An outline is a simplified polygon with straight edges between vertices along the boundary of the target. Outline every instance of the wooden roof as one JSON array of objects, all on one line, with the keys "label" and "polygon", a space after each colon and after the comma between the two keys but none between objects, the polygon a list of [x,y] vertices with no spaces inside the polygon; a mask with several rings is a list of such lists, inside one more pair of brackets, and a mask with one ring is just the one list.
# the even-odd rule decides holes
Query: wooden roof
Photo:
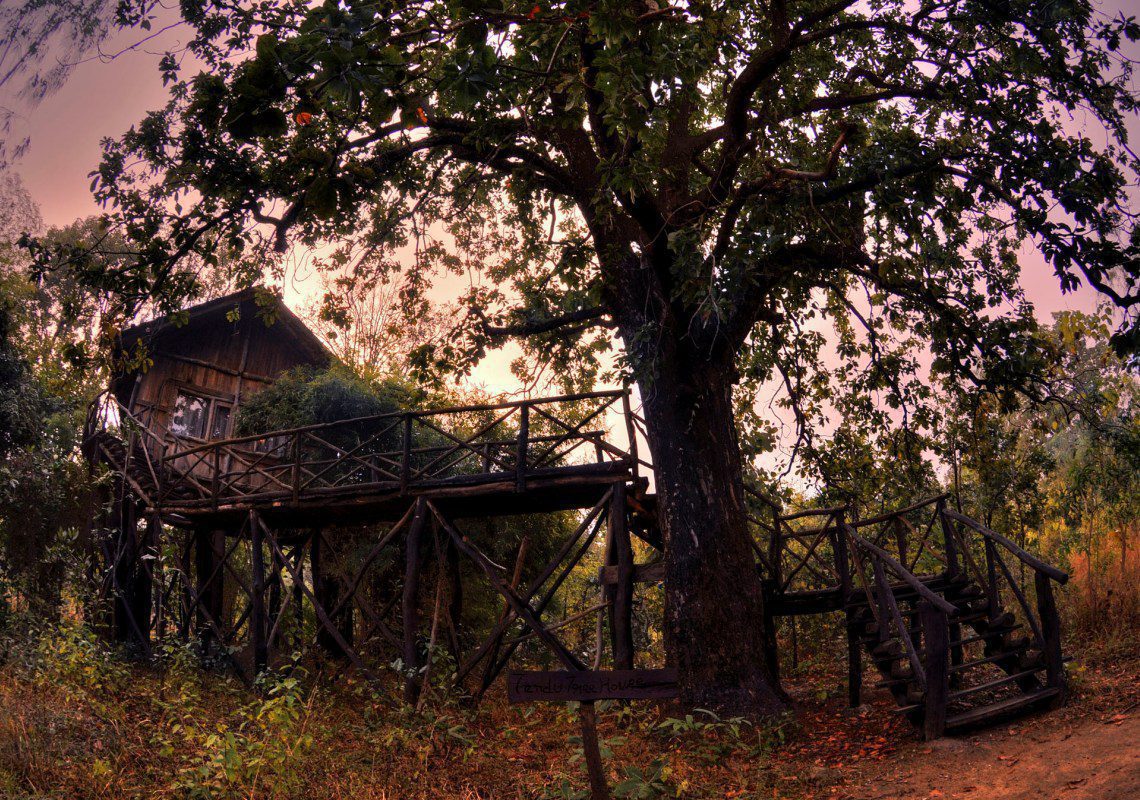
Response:
[{"label": "wooden roof", "polygon": [[[244,319],[247,315],[257,315],[260,310],[255,300],[260,292],[264,296],[265,289],[259,287],[251,287],[186,309],[182,312],[185,316],[176,323],[170,315],[158,318],[124,329],[120,334],[119,346],[124,351],[129,351],[141,340],[152,340],[169,331],[184,332],[198,326],[209,326],[228,323],[227,315],[236,309]],[[270,326],[276,330],[280,326],[280,333],[287,338],[287,344],[295,348],[314,364],[326,364],[334,358],[325,345],[288,307],[276,293],[272,293],[275,319]]]}]

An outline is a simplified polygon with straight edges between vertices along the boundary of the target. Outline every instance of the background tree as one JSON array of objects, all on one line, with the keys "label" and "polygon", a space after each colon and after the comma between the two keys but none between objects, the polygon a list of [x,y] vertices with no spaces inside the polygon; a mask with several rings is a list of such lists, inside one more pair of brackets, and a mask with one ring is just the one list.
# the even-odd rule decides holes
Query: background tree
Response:
[{"label": "background tree", "polygon": [[[61,87],[74,67],[98,48],[114,28],[138,25],[149,32],[153,18],[151,11],[159,4],[154,0],[15,0],[0,7],[0,97],[5,98],[0,104],[0,170],[23,154],[31,141],[22,128],[24,113]],[[99,53],[106,58],[115,55]]]},{"label": "background tree", "polygon": [[[106,149],[95,192],[138,249],[134,267],[103,276],[128,306],[154,296],[173,309],[187,284],[169,279],[188,254],[209,260],[223,246],[251,257],[338,241],[345,263],[414,244],[413,268],[427,287],[432,274],[479,265],[487,280],[464,296],[472,311],[462,338],[420,355],[421,370],[464,370],[505,337],[525,337],[532,356],[572,364],[578,352],[594,359],[616,333],[626,374],[640,386],[656,468],[660,515],[669,552],[665,636],[688,702],[763,710],[781,702],[762,664],[761,593],[747,541],[734,391],[742,372],[751,383],[780,375],[790,389],[835,378],[800,345],[820,316],[852,314],[847,356],[878,358],[883,337],[902,331],[930,345],[934,370],[1004,391],[1046,392],[1024,377],[1044,367],[1031,309],[1019,287],[1018,249],[1031,242],[1068,289],[1088,282],[1124,310],[1116,345],[1131,348],[1138,337],[1137,230],[1127,190],[1138,166],[1124,139],[1137,102],[1130,92],[1131,61],[1120,52],[1140,31],[1133,18],[1105,19],[1085,0],[980,4],[967,0],[931,2],[695,2],[681,6],[585,0],[552,3],[360,0],[232,6],[197,0],[180,7],[196,33],[189,46],[204,72],[187,79],[166,59],[173,100]],[[897,395],[889,370],[870,369],[869,385]],[[1077,131],[1066,119],[1079,114],[1088,123]]]},{"label": "background tree", "polygon": [[450,327],[449,316],[412,287],[398,273],[379,270],[358,280],[353,276],[327,271],[321,274],[324,293],[322,299],[314,303],[306,315],[316,332],[328,343],[331,350],[357,374],[367,379],[378,379],[406,372],[409,366],[409,354],[418,349],[434,347]]}]

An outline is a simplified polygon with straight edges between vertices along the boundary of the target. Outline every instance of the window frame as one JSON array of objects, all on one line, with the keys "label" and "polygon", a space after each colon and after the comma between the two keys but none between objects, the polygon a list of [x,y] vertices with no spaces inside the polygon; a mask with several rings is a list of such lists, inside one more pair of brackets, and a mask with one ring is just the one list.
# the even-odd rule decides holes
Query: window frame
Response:
[{"label": "window frame", "polygon": [[[202,443],[223,440],[230,436],[236,404],[231,396],[212,393],[199,387],[188,384],[176,383],[174,400],[170,412],[169,435],[176,439]],[[184,396],[196,399],[205,404],[205,418],[201,436],[177,432],[174,428],[174,416],[177,410],[179,398]],[[227,413],[226,429],[221,436],[213,436],[217,418],[218,408],[225,408]]]}]

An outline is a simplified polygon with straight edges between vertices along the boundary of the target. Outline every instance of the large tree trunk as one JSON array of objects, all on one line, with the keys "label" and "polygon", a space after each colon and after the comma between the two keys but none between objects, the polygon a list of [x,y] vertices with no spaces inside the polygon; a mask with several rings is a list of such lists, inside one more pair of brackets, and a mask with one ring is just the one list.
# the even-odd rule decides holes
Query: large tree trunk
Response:
[{"label": "large tree trunk", "polygon": [[668,655],[680,672],[682,701],[693,706],[747,713],[770,713],[783,709],[787,699],[766,664],[763,595],[749,540],[745,511],[741,458],[731,398],[735,372],[729,357],[721,363],[686,364],[683,358],[670,358],[666,348],[656,356],[652,378],[641,383],[667,555],[665,636]]}]

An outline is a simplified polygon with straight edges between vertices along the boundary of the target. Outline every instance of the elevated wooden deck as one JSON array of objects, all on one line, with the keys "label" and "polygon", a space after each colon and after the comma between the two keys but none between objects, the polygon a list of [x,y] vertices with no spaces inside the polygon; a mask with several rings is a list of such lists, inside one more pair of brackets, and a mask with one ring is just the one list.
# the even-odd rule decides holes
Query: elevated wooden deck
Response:
[{"label": "elevated wooden deck", "polygon": [[[253,510],[292,526],[397,519],[415,498],[426,497],[455,517],[545,512],[592,507],[615,482],[645,488],[637,454],[635,424],[626,391],[604,391],[557,397],[394,413],[202,443],[159,436],[118,405],[104,407],[90,426],[89,447],[127,479],[148,509],[173,520],[201,524],[225,524]],[[625,433],[625,441],[614,441],[610,429]]]}]

